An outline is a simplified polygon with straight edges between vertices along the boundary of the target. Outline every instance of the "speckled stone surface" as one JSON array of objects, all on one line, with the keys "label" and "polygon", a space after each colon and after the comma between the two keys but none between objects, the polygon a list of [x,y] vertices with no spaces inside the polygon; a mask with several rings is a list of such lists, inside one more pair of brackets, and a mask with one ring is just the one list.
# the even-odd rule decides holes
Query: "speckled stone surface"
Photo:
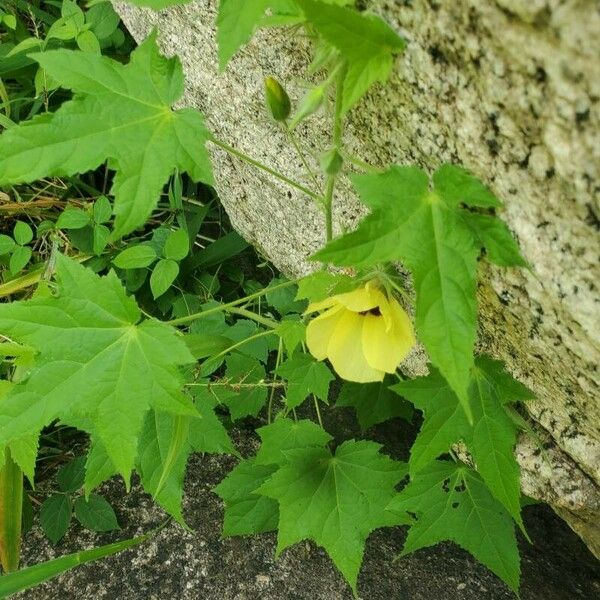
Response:
[{"label": "speckled stone surface", "polygon": [[[543,428],[552,459],[547,463],[526,439],[517,449],[526,489],[551,502],[600,556],[600,396],[599,389],[600,339],[598,283],[600,279],[600,128],[600,5],[593,0],[466,0],[461,2],[372,0],[361,3],[381,15],[407,39],[407,50],[398,60],[390,85],[376,87],[348,120],[344,141],[351,153],[372,164],[417,164],[431,171],[443,161],[461,163],[486,182],[507,205],[503,215],[521,244],[522,252],[532,266],[531,272],[482,266],[479,291],[481,320],[479,348],[505,361],[512,372],[535,391],[538,399],[527,404],[531,417]],[[310,53],[305,40],[282,31],[262,30],[234,59],[225,73],[218,74],[214,30],[216,0],[197,0],[191,4],[156,13],[115,2],[133,36],[141,39],[154,24],[159,26],[164,51],[181,56],[188,77],[185,103],[201,109],[215,135],[292,177],[302,179],[301,164],[263,110],[262,79],[273,74],[285,83],[294,101],[303,96],[302,77]],[[323,218],[310,200],[214,149],[213,154],[219,194],[236,228],[287,274],[306,273],[311,267],[305,258],[323,242]],[[323,114],[298,129],[305,150],[316,153],[329,146],[330,115]],[[362,211],[347,181],[341,182],[335,206],[335,224],[352,226]],[[418,354],[407,367],[416,372],[423,368]]]},{"label": "speckled stone surface", "polygon": [[[118,555],[80,567],[34,589],[15,596],[15,600],[202,600],[352,600],[351,592],[324,552],[312,543],[300,543],[285,551],[278,561],[274,556],[276,542],[273,534],[242,538],[221,538],[222,503],[211,490],[235,464],[235,458],[196,455],[190,461],[186,479],[184,514],[193,531],[187,532],[175,524],[170,525],[148,543]],[[406,533],[405,527],[377,530],[368,540],[364,564],[359,579],[359,596],[365,600],[511,600],[515,597],[499,579],[454,544],[445,543],[393,561],[402,547]],[[522,559],[521,600],[590,600],[600,597],[600,571],[598,563],[578,537],[546,506],[525,508],[525,521],[533,546],[520,539]],[[134,536],[150,529],[163,521],[164,515],[138,487],[126,496],[122,484],[113,481],[101,490],[114,506],[123,531],[96,536],[75,525],[57,547],[52,548],[37,526],[24,538],[24,562],[29,565],[63,554]],[[415,431],[400,421],[392,421],[371,431],[386,451],[397,458],[405,457]],[[348,409],[326,413],[326,428],[341,440],[360,433]],[[235,444],[245,456],[253,453],[257,446],[255,435],[249,429],[235,431]],[[44,489],[37,491],[38,500],[44,498]]]}]

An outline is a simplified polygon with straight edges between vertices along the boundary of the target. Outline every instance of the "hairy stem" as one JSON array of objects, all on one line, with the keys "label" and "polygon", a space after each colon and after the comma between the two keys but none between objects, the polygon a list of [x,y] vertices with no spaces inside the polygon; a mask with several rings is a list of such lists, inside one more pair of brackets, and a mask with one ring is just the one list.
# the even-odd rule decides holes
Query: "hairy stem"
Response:
[{"label": "hairy stem", "polygon": [[196,313],[186,316],[166,321],[166,323],[173,326],[186,324],[205,317],[211,314],[223,311],[227,311],[232,308],[248,302],[252,300],[260,297],[272,291],[290,286],[295,284],[296,280],[291,280],[258,291],[242,298]]},{"label": "hairy stem", "polygon": [[[337,76],[336,94],[334,110],[333,137],[333,144],[339,153],[342,141],[343,125],[342,105],[343,95],[343,84],[347,69],[345,65],[339,72]],[[326,241],[331,241],[333,237],[333,220],[332,216],[333,208],[333,203],[337,173],[328,174],[323,202],[325,212],[326,228]]]},{"label": "hairy stem", "polygon": [[233,147],[213,137],[211,140],[213,143],[233,156],[257,168],[266,172],[290,186],[302,192],[320,204],[323,200],[320,195],[268,166],[253,158],[239,151]]}]

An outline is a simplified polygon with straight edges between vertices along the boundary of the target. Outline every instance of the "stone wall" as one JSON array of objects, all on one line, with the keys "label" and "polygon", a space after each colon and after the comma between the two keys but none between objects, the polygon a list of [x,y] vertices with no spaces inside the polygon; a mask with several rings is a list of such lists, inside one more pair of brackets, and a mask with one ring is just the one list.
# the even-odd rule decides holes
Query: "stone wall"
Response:
[{"label": "stone wall", "polygon": [[[523,470],[523,491],[550,502],[600,556],[600,413],[599,394],[600,334],[600,208],[598,200],[600,185],[600,5],[594,0],[374,0],[361,3],[384,17],[409,42],[388,85],[376,87],[348,119],[344,140],[351,153],[374,165],[415,164],[431,170],[446,160],[463,165],[483,180],[506,205],[504,215],[533,271],[499,269],[484,264],[480,279],[480,349],[506,361],[511,372],[534,390],[538,399],[527,404],[546,452],[524,436],[516,452]],[[216,136],[296,179],[302,179],[302,166],[282,135],[269,120],[263,107],[262,80],[272,74],[284,82],[294,101],[303,96],[303,73],[311,52],[305,40],[284,31],[262,30],[234,59],[225,73],[218,73],[214,25],[217,0],[199,0],[158,13],[114,2],[135,38],[142,39],[153,25],[158,25],[164,51],[181,56],[187,75],[186,104],[200,108]],[[213,155],[219,195],[236,228],[285,273],[296,276],[311,269],[305,258],[323,243],[323,219],[309,199],[215,149]],[[329,146],[330,116],[324,113],[298,128],[304,149],[315,153]],[[348,183],[341,183],[334,210],[337,229],[351,225],[363,213]],[[411,366],[417,372],[422,367],[417,356]]]}]

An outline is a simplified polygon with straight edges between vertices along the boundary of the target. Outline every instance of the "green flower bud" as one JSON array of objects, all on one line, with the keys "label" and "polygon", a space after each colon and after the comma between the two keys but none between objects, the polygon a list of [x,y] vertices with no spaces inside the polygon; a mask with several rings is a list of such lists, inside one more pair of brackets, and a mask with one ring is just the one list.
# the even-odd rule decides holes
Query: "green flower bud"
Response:
[{"label": "green flower bud", "polygon": [[286,120],[290,114],[291,110],[291,104],[290,99],[285,90],[277,80],[272,77],[267,77],[264,82],[265,90],[265,95],[267,106],[274,120],[280,122]]}]

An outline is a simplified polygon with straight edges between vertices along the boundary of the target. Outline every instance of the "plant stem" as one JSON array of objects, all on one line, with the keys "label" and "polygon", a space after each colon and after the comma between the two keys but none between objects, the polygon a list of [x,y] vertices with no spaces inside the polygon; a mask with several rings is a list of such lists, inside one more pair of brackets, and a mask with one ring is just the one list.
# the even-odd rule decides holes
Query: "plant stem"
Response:
[{"label": "plant stem", "polygon": [[7,447],[4,451],[4,464],[0,471],[0,562],[5,573],[9,573],[18,569],[20,558],[21,530],[23,497],[23,473],[13,460],[9,449]]},{"label": "plant stem", "polygon": [[293,146],[304,167],[312,181],[316,189],[320,191],[320,186],[314,173],[308,164],[305,155],[302,150],[292,130],[288,126],[286,121],[283,126],[285,132],[289,140]]},{"label": "plant stem", "polygon": [[239,315],[244,316],[257,322],[271,329],[277,328],[278,323],[274,320],[262,316],[258,314],[243,308],[230,307],[226,309],[226,312]]},{"label": "plant stem", "polygon": [[317,417],[320,426],[323,428],[323,423],[319,406],[318,400],[316,396],[317,395],[312,394],[313,399]]},{"label": "plant stem", "polygon": [[173,326],[185,324],[204,318],[208,315],[223,311],[228,311],[231,307],[235,307],[241,304],[244,304],[252,300],[260,297],[272,291],[293,285],[297,282],[294,280],[290,280],[277,285],[265,288],[247,296],[213,308],[186,316],[170,320],[164,322]]},{"label": "plant stem", "polygon": [[320,204],[323,200],[321,196],[312,191],[306,187],[296,182],[279,172],[251,157],[239,151],[233,147],[213,137],[211,141],[216,145],[230,154],[251,165],[268,173],[272,176],[282,181],[288,185],[304,193]]},{"label": "plant stem", "polygon": [[[337,76],[336,94],[334,110],[333,137],[333,144],[337,151],[340,152],[342,139],[343,127],[342,102],[343,102],[343,84],[347,69],[345,65]],[[332,173],[327,178],[325,194],[323,200],[326,224],[326,241],[331,241],[333,237],[333,218],[332,216],[333,202],[337,173]]]}]

